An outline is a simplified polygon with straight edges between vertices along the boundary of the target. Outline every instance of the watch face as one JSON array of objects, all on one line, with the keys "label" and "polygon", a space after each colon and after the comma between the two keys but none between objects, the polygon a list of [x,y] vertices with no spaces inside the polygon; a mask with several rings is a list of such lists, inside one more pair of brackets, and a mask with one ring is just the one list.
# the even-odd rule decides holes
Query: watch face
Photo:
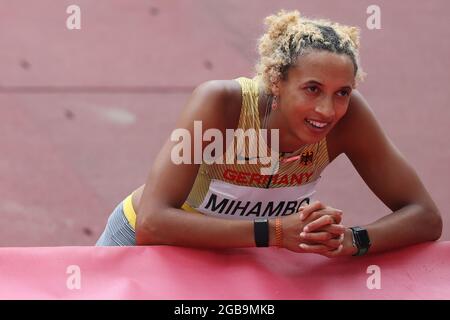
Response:
[{"label": "watch face", "polygon": [[362,228],[358,228],[354,230],[357,232],[359,240],[360,240],[359,243],[361,247],[368,247],[371,245],[367,230]]}]

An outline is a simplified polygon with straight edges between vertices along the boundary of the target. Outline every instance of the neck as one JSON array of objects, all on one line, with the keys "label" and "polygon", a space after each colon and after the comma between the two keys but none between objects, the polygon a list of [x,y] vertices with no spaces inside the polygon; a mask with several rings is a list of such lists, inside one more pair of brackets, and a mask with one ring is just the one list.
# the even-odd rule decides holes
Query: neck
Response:
[{"label": "neck", "polygon": [[271,110],[268,118],[267,125],[267,129],[279,129],[279,152],[290,153],[294,152],[307,144],[298,139],[298,137],[285,126],[286,120],[282,116],[279,110]]},{"label": "neck", "polygon": [[[272,106],[270,105],[272,101],[271,97],[267,94],[261,91],[259,98],[259,103],[260,123],[262,129],[268,129],[267,141],[266,142],[269,149],[271,145],[271,141],[270,129],[279,129],[279,152],[287,153],[291,153],[303,147],[307,143],[302,142],[297,138],[293,132],[286,128],[285,124],[286,120],[282,116],[278,109],[272,111]],[[267,114],[267,120],[265,120],[266,112]]]}]

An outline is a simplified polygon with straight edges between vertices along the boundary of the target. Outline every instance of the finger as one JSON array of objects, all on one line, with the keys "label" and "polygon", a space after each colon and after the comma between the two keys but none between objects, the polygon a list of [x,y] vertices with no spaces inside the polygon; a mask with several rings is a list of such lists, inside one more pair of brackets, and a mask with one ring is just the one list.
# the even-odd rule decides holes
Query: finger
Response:
[{"label": "finger", "polygon": [[307,219],[309,215],[315,211],[320,210],[325,208],[325,207],[320,201],[316,201],[311,204],[307,206],[303,207],[303,208],[300,215],[300,220],[302,221]]},{"label": "finger", "polygon": [[337,248],[341,245],[342,245],[343,239],[341,238],[337,238],[339,239],[332,239],[328,240],[325,242],[322,243],[330,248],[336,249]]},{"label": "finger", "polygon": [[325,209],[321,211],[322,214],[326,214],[332,216],[336,224],[340,224],[342,220],[343,211],[330,207],[326,207]]},{"label": "finger", "polygon": [[303,228],[303,232],[311,232],[321,228],[325,226],[330,225],[334,223],[334,221],[331,216],[325,215],[309,223]]},{"label": "finger", "polygon": [[337,211],[333,213],[333,218],[335,222],[335,224],[340,224],[342,221],[342,211]]},{"label": "finger", "polygon": [[[303,243],[315,245],[313,244],[322,244],[326,246],[330,249],[335,249],[339,247],[343,242],[344,237],[340,236],[336,238],[330,238],[326,240],[321,240],[316,237],[316,239],[311,239],[314,238],[310,236],[311,234],[306,234],[302,233],[301,236],[304,241],[303,242]],[[334,235],[328,234],[328,238],[329,237]],[[327,236],[322,236],[323,239]],[[315,234],[313,233],[312,233],[313,236]]]},{"label": "finger", "polygon": [[340,245],[337,249],[333,250],[330,250],[326,252],[322,253],[321,254],[329,258],[337,257],[342,255],[343,249],[343,245]]},{"label": "finger", "polygon": [[[306,218],[302,221],[306,221],[308,223],[317,219],[321,217],[321,216],[328,215],[332,217],[334,221],[335,224],[339,224],[342,220],[343,211],[329,207],[328,207],[324,209],[317,210],[309,214],[308,218]],[[303,214],[303,210],[302,213],[300,214]]]},{"label": "finger", "polygon": [[334,235],[328,232],[311,232],[305,233],[307,232],[301,232],[300,235],[301,238],[306,240],[315,241],[327,241],[331,239]]},{"label": "finger", "polygon": [[329,246],[329,247],[334,249],[339,248],[339,246],[343,245],[344,239],[344,234],[343,234],[337,238],[330,239],[330,240],[324,243],[325,245]]},{"label": "finger", "polygon": [[318,244],[320,245],[314,244],[316,245],[304,244],[306,243],[302,243],[298,246],[306,252],[313,253],[323,253],[329,251],[329,248],[324,245]]},{"label": "finger", "polygon": [[330,233],[334,235],[339,235],[339,236],[345,233],[345,227],[344,225],[336,224],[333,224],[326,226],[317,230],[316,231],[316,232],[321,231],[322,233],[322,231]]}]

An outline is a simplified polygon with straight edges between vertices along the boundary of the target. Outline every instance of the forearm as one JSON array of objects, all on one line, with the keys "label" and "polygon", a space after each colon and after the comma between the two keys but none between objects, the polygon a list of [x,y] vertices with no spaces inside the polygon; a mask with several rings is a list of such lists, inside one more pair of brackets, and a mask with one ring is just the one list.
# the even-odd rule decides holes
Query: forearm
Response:
[{"label": "forearm", "polygon": [[[254,234],[254,226],[253,221],[243,220],[233,220],[223,219],[197,214],[188,213],[182,210],[173,208],[167,208],[158,214],[146,215],[145,218],[137,219],[136,232],[136,241],[138,245],[169,245],[189,247],[208,248],[232,248],[255,247]],[[269,220],[269,245],[274,245],[275,235],[274,221]]]},{"label": "forearm", "polygon": [[409,205],[380,219],[375,222],[362,227],[367,229],[372,244],[369,250],[369,253],[379,252],[423,242],[436,240],[440,237],[442,229],[442,221],[438,212],[431,212],[419,205]]}]

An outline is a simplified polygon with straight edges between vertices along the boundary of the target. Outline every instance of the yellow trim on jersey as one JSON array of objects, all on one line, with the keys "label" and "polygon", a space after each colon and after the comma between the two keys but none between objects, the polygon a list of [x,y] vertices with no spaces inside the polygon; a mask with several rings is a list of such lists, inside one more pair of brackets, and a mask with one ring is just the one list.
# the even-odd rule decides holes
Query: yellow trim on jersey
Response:
[{"label": "yellow trim on jersey", "polygon": [[187,212],[194,213],[202,214],[200,212],[196,210],[187,203],[186,202],[182,205],[181,209]]},{"label": "yellow trim on jersey", "polygon": [[[135,230],[136,220],[137,215],[133,207],[132,200],[132,195],[134,194],[130,194],[123,202],[123,211],[125,216],[131,227]],[[186,203],[184,203],[181,208],[183,210],[187,212],[194,213],[200,213]]]},{"label": "yellow trim on jersey", "polygon": [[123,210],[124,214],[132,228],[135,229],[136,221],[136,215],[135,211],[133,207],[132,201],[132,197],[133,193],[132,192],[123,202]]}]

